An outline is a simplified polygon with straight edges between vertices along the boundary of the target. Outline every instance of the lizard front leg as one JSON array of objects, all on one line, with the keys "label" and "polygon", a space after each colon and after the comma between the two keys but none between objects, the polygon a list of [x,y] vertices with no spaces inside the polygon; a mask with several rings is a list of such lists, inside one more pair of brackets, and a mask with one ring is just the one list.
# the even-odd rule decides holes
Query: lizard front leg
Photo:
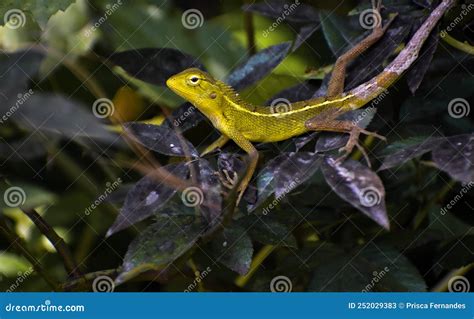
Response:
[{"label": "lizard front leg", "polygon": [[206,148],[201,154],[201,156],[203,156],[213,151],[214,150],[223,146],[229,141],[229,137],[225,135],[221,135],[219,138],[207,147]]},{"label": "lizard front leg", "polygon": [[258,152],[251,142],[244,137],[239,131],[233,128],[227,128],[226,131],[227,136],[231,139],[243,150],[249,155],[249,164],[246,172],[239,187],[240,193],[237,200],[237,205],[238,205],[244,193],[248,186],[255,171],[258,161]]}]

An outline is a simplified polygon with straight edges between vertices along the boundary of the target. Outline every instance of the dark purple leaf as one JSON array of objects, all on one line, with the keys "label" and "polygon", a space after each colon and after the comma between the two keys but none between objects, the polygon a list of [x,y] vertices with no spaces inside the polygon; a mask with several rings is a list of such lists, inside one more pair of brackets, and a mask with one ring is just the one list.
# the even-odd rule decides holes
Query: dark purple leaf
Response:
[{"label": "dark purple leaf", "polygon": [[298,33],[293,45],[292,52],[296,51],[315,31],[319,30],[320,26],[319,22],[314,24],[311,24],[303,26],[299,29]]},{"label": "dark purple leaf", "polygon": [[192,56],[175,49],[169,48],[142,48],[144,49],[130,50],[112,54],[109,58],[114,64],[121,67],[132,76],[146,82],[158,85],[164,86],[168,78],[188,68],[195,67],[205,70],[202,64]]},{"label": "dark purple leaf", "polygon": [[177,216],[160,217],[157,222],[151,225],[142,232],[132,242],[129,246],[124,259],[122,272],[116,280],[117,283],[122,283],[131,277],[147,270],[164,268],[162,266],[169,264],[187,252],[195,243],[199,239],[201,232],[201,226],[194,216],[186,215],[181,215]]},{"label": "dark purple leaf", "polygon": [[454,179],[466,183],[474,181],[474,134],[466,134],[462,135],[452,136],[445,139],[433,149],[433,160],[440,170],[442,170],[449,174]]},{"label": "dark purple leaf", "polygon": [[220,217],[222,213],[222,202],[221,187],[220,182],[215,170],[211,167],[208,161],[204,159],[200,159],[199,162],[199,178],[198,178],[202,194],[197,195],[201,195],[202,201],[200,205],[201,212],[210,228],[220,221]]},{"label": "dark purple leaf", "polygon": [[313,81],[306,81],[281,91],[270,99],[264,104],[269,105],[274,101],[279,98],[284,98],[291,102],[295,102],[304,100],[312,98],[314,93],[318,88],[319,86],[315,85]]},{"label": "dark purple leaf", "polygon": [[163,124],[171,128],[178,128],[182,133],[193,127],[199,124],[204,118],[204,116],[195,106],[188,102],[182,103],[182,105],[172,112],[171,116],[168,118],[166,120]]},{"label": "dark purple leaf", "polygon": [[280,198],[285,195],[298,186],[302,184],[312,177],[321,164],[321,156],[318,154],[307,152],[300,152],[296,153],[290,153],[286,154],[286,159],[282,161],[275,171],[275,197]]},{"label": "dark purple leaf", "polygon": [[[158,181],[156,176],[150,174],[139,180],[127,194],[124,204],[114,223],[107,232],[107,237],[113,234],[153,215],[163,208],[172,196],[176,193],[176,189],[170,187],[164,183]],[[185,179],[188,173],[188,167],[183,163],[171,164],[164,167],[172,174],[178,177]]]},{"label": "dark purple leaf", "polygon": [[226,152],[223,152],[219,154],[218,161],[218,167],[219,171],[227,171],[232,177],[233,172],[238,175],[240,175],[244,173],[246,167],[244,162],[240,157],[238,154]]},{"label": "dark purple leaf", "polygon": [[224,231],[214,238],[211,245],[211,255],[219,262],[223,264],[230,269],[242,275],[246,274],[250,268],[251,260],[252,262],[253,248],[252,242],[244,228],[234,225],[230,227],[223,230]]},{"label": "dark purple leaf", "polygon": [[399,141],[388,146],[385,152],[387,154],[384,155],[382,164],[378,171],[388,169],[397,166],[401,165],[414,158],[422,155],[430,151],[438,145],[441,141],[441,139],[432,137],[427,138],[425,137],[418,137],[405,140]]},{"label": "dark purple leaf", "polygon": [[240,90],[259,81],[272,71],[287,55],[291,46],[291,42],[285,42],[280,44],[271,46],[255,54],[239,67],[236,68],[227,78],[226,82],[237,90]]},{"label": "dark purple leaf", "polygon": [[24,139],[6,142],[0,136],[0,141],[4,141],[4,143],[0,143],[0,158],[10,161],[25,161],[35,159],[40,157],[44,157],[47,153],[46,147],[39,138],[33,135]]},{"label": "dark purple leaf", "polygon": [[367,81],[382,71],[384,62],[388,59],[395,50],[407,37],[411,28],[411,24],[403,22],[398,19],[396,19],[392,24],[383,37],[362,56],[355,60],[353,64],[348,69],[348,74],[345,85],[346,89],[344,90],[350,90],[358,85]]},{"label": "dark purple leaf", "polygon": [[314,139],[318,133],[316,132],[311,132],[311,133],[298,137],[293,138],[293,140],[292,140],[295,146],[295,150],[298,151],[303,148],[303,147]]},{"label": "dark purple leaf", "polygon": [[289,21],[293,22],[308,23],[314,23],[318,21],[319,17],[317,11],[312,7],[301,3],[297,3],[290,1],[274,0],[255,3],[247,4],[242,7],[243,11],[248,11],[255,12],[268,17],[273,18],[282,18]]},{"label": "dark purple leaf", "polygon": [[133,134],[142,145],[149,149],[165,155],[174,156],[183,156],[190,155],[196,157],[200,156],[192,144],[183,137],[178,135],[173,129],[168,127],[168,126],[137,123],[135,122],[126,123],[126,128],[130,129]]},{"label": "dark purple leaf", "polygon": [[439,38],[439,27],[436,27],[432,32],[423,47],[420,53],[418,58],[415,62],[413,66],[408,71],[406,76],[409,88],[412,94],[415,94],[427,72],[433,58],[435,52],[438,46]]},{"label": "dark purple leaf", "polygon": [[120,139],[116,135],[112,133],[85,107],[79,103],[65,96],[38,93],[30,96],[12,116],[13,120],[29,130],[38,130],[60,135],[64,137],[77,139],[82,137],[95,139],[110,142],[115,142]]},{"label": "dark purple leaf", "polygon": [[327,182],[335,193],[340,197],[365,214],[385,229],[389,229],[389,221],[386,210],[385,203],[385,191],[382,182],[375,172],[364,166],[358,162],[351,160],[347,160],[342,163],[338,163],[333,157],[327,157],[322,165],[323,174]]},{"label": "dark purple leaf", "polygon": [[[27,88],[28,83],[36,74],[44,57],[44,55],[33,50],[29,50],[25,51],[20,51],[13,53],[0,52],[0,111],[2,116],[12,107],[16,104],[20,98],[16,94],[24,94]],[[0,117],[0,123],[6,120]]]}]

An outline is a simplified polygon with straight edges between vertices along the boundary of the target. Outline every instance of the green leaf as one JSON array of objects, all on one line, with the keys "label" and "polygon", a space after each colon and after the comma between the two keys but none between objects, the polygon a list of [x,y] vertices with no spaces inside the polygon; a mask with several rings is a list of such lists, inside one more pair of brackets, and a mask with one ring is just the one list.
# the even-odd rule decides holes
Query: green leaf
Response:
[{"label": "green leaf", "polygon": [[230,269],[242,275],[246,274],[250,268],[253,252],[253,246],[250,238],[243,227],[231,225],[231,227],[227,228],[220,234],[213,239],[211,246],[211,254],[215,259]]},{"label": "green leaf", "polygon": [[117,283],[121,283],[147,270],[159,270],[171,263],[191,249],[195,243],[199,238],[202,229],[196,218],[188,215],[189,216],[182,216],[160,217],[157,222],[151,225],[143,231],[140,234],[130,245],[124,258],[123,271],[116,280]]},{"label": "green leaf", "polygon": [[[51,16],[55,13],[60,10],[64,10],[76,0],[4,0],[0,5],[0,16],[3,17],[10,10],[14,9],[21,10],[25,15],[25,12],[31,13],[40,26],[44,27]],[[0,25],[4,24],[4,19],[0,19]]]}]

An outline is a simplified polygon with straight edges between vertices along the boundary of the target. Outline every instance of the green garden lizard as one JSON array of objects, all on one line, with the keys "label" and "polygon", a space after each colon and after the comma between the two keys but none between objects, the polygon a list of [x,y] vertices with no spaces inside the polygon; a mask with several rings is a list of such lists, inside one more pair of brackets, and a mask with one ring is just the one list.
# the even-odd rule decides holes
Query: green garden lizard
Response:
[{"label": "green garden lizard", "polygon": [[[337,120],[341,114],[362,107],[380,94],[401,77],[417,58],[422,46],[435,26],[449,7],[453,4],[454,0],[443,0],[417,31],[399,54],[379,75],[349,91],[344,93],[344,79],[347,64],[366,50],[379,39],[381,38],[394,17],[383,27],[380,19],[370,35],[337,59],[330,79],[326,96],[293,103],[281,110],[266,106],[257,106],[243,101],[231,87],[215,79],[207,73],[195,68],[188,69],[167,79],[167,86],[177,94],[193,104],[212,122],[213,126],[223,135],[203,151],[202,155],[224,145],[227,141],[232,140],[251,157],[249,165],[240,185],[239,202],[253,175],[258,161],[258,152],[251,142],[275,142],[285,140],[309,131],[327,131],[347,133],[351,135],[347,143],[341,150],[348,154],[356,147],[363,151],[362,147],[357,142],[361,133],[384,139],[375,133],[364,130],[351,121]],[[379,13],[381,1],[373,4],[375,12]]]}]

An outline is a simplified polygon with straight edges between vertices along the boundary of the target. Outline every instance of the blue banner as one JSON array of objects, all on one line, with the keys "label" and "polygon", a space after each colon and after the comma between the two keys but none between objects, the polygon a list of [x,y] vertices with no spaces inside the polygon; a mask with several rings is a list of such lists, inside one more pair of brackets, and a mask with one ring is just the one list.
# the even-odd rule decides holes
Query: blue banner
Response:
[{"label": "blue banner", "polygon": [[402,318],[431,318],[460,318],[472,319],[474,315],[474,299],[472,294],[466,293],[2,293],[0,297],[1,310],[0,315],[1,319],[16,318],[139,318],[247,318],[299,318],[303,317],[316,318],[362,318],[366,319],[375,318],[379,319]]}]

